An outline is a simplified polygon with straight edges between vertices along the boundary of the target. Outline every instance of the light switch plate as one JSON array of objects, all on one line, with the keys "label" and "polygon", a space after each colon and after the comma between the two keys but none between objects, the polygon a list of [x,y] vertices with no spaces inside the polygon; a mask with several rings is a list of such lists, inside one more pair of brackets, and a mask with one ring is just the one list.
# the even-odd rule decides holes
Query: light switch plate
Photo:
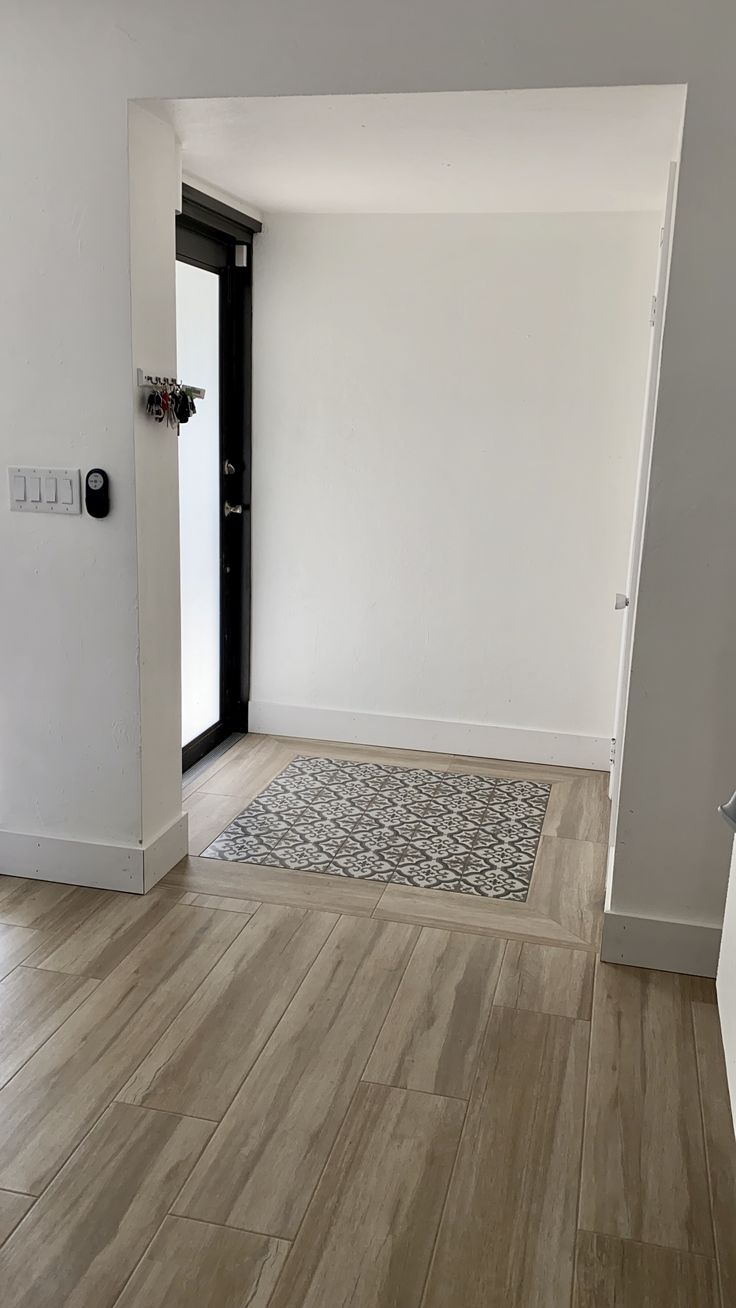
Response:
[{"label": "light switch plate", "polygon": [[12,466],[8,468],[11,511],[23,512],[81,514],[80,469],[68,469]]}]

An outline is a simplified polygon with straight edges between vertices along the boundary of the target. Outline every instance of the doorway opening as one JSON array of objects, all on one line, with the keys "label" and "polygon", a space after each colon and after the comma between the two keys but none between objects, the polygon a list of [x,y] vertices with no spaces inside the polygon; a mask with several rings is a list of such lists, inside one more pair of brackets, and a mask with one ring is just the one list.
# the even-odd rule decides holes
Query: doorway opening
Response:
[{"label": "doorway opening", "polygon": [[[199,721],[195,757],[233,728],[267,736],[380,745],[609,772],[622,621],[614,599],[627,585],[651,334],[651,305],[671,160],[679,158],[684,87],[641,86],[497,92],[160,101],[150,107],[174,130],[183,171],[204,205],[208,192],[264,216],[254,272],[254,603],[252,644],[244,611],[230,701],[239,714]],[[236,499],[217,467],[217,540],[232,527],[245,550],[250,544],[250,460],[241,455],[244,478]],[[200,232],[201,208],[179,222]]]},{"label": "doorway opening", "polygon": [[250,668],[250,632],[252,288],[253,236],[262,227],[259,222],[185,184],[176,234],[177,351],[179,375],[206,388],[194,422],[181,426],[179,448],[181,608],[182,768],[186,771],[234,731],[246,731]]}]

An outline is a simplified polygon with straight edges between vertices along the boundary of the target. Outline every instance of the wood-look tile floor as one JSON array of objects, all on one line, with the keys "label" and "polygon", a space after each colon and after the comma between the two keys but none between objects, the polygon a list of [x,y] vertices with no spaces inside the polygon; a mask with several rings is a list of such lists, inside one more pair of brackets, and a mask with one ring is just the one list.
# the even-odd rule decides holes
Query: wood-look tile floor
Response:
[{"label": "wood-look tile floor", "polygon": [[[736,1159],[714,987],[707,981],[598,962],[608,817],[605,777],[571,770],[250,736],[185,780],[193,853],[145,898],[0,877],[0,1283],[3,1308],[469,1308],[729,1308],[736,1300]],[[528,900],[522,904],[400,885],[197,858],[225,824],[305,747],[313,754],[542,781],[552,787]]]}]

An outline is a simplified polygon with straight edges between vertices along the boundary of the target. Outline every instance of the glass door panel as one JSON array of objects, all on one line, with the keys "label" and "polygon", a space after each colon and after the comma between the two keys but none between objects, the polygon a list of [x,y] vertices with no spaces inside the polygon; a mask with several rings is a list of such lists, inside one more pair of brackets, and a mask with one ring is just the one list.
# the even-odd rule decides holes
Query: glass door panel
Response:
[{"label": "glass door panel", "polygon": [[176,269],[177,312],[177,370],[180,380],[205,388],[205,399],[196,401],[197,415],[180,429],[179,448],[181,602],[182,743],[184,747],[219,722],[221,717],[220,466],[220,277],[215,273],[177,260]]}]

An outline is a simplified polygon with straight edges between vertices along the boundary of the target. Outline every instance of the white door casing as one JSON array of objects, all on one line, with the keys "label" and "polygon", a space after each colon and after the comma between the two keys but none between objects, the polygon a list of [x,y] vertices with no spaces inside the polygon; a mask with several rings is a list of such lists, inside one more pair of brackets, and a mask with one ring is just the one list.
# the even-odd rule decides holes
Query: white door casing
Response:
[{"label": "white door casing", "polygon": [[609,840],[609,870],[611,866],[616,837],[624,741],[639,581],[648,497],[661,362],[663,332],[671,256],[677,186],[678,164],[670,162],[666,203],[662,226],[655,288],[651,311],[652,329],[640,452],[628,568],[626,596],[629,602],[622,607],[622,628],[614,722],[614,731],[609,788],[611,803],[611,818]]}]

